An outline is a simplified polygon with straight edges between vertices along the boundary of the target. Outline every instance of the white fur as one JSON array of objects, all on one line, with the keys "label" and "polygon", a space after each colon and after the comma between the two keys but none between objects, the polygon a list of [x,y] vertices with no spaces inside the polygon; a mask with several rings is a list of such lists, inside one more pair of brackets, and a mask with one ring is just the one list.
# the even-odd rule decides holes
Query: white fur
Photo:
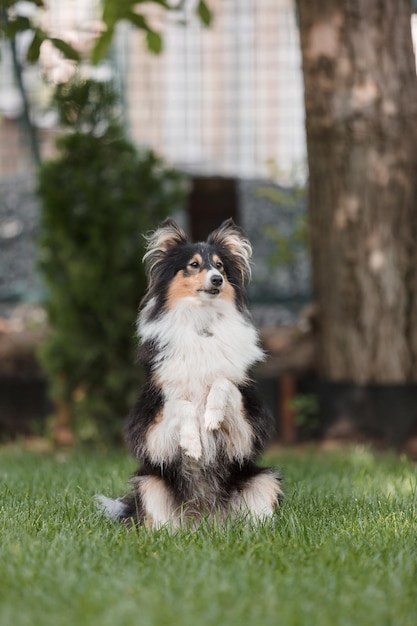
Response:
[{"label": "white fur", "polygon": [[216,430],[222,426],[229,432],[229,457],[240,460],[249,455],[252,447],[252,441],[253,433],[250,425],[245,418],[242,403],[242,397],[237,387],[227,379],[218,378],[213,384],[209,392],[207,399],[204,417],[204,423],[205,427],[208,431],[212,431]]},{"label": "white fur", "polygon": [[248,369],[257,362],[263,360],[264,354],[258,343],[258,337],[255,329],[235,307],[233,303],[214,296],[206,296],[205,298],[191,297],[180,300],[174,309],[166,312],[156,320],[148,321],[147,314],[154,304],[151,300],[140,315],[138,329],[142,342],[149,339],[155,341],[162,348],[154,370],[165,389],[170,388],[174,397],[189,399],[200,397],[201,385],[212,385],[217,378],[223,377],[239,385],[245,381]]},{"label": "white fur", "polygon": [[147,241],[147,251],[143,258],[147,270],[149,286],[151,285],[153,272],[154,269],[163,257],[167,250],[171,247],[185,242],[187,239],[185,232],[174,222],[170,219],[162,225],[162,226],[152,233],[145,237]]},{"label": "white fur", "polygon": [[97,495],[96,500],[100,509],[110,518],[116,519],[123,515],[126,508],[126,505],[119,499],[112,499],[102,495]]},{"label": "white fur", "polygon": [[187,455],[197,460],[201,457],[202,451],[198,423],[198,419],[196,407],[193,403],[185,400],[175,400],[167,403],[164,408],[164,414],[169,421],[170,417],[170,405],[174,406],[173,412],[180,420],[180,445]]},{"label": "white fur", "polygon": [[148,431],[147,440],[147,448],[152,461],[156,463],[163,461],[171,461],[175,456],[180,445],[187,455],[198,460],[202,454],[196,406],[190,402],[185,400],[167,400],[164,406],[161,421],[154,423]]},{"label": "white fur", "polygon": [[[207,273],[205,278],[204,285],[203,285],[205,289],[209,289],[213,287],[212,283],[211,282],[212,277],[223,278],[220,272],[212,267]],[[222,291],[225,287],[225,282],[223,279],[223,281],[220,285],[216,287],[220,291]]]},{"label": "white fur", "polygon": [[178,509],[171,494],[161,478],[153,476],[141,476],[134,479],[134,483],[140,494],[144,509],[146,513],[145,525],[154,528],[159,528],[165,525],[170,524],[171,529],[179,525],[180,519],[177,514]]},{"label": "white fur", "polygon": [[[229,403],[229,397],[231,400],[235,390],[238,391],[234,384],[225,378],[218,378],[213,383],[207,397],[206,407],[204,417],[204,424],[207,430],[217,430],[220,426],[226,416],[226,410]],[[240,406],[233,403],[232,411],[240,411]]]},{"label": "white fur", "polygon": [[154,304],[151,299],[139,317],[139,331],[142,341],[153,340],[161,348],[154,366],[154,372],[160,383],[165,395],[165,407],[162,421],[151,427],[147,440],[148,449],[154,461],[162,463],[173,458],[180,444],[189,456],[206,461],[213,461],[216,451],[215,440],[212,431],[218,429],[225,417],[236,438],[231,443],[230,453],[241,459],[250,449],[252,434],[250,426],[243,418],[241,395],[236,386],[245,382],[249,368],[264,358],[255,329],[236,308],[232,302],[204,294],[203,298],[191,297],[180,300],[173,309],[166,312],[156,320],[148,321],[148,313]]},{"label": "white fur", "polygon": [[278,498],[282,493],[279,479],[271,472],[261,474],[253,478],[245,488],[235,496],[231,503],[231,511],[235,514],[249,514],[254,520],[264,520],[272,516]]},{"label": "white fur", "polygon": [[222,423],[224,428],[229,432],[227,452],[231,460],[234,459],[241,461],[246,457],[250,456],[252,448],[253,433],[249,422],[245,419],[244,414],[241,394],[235,385],[228,381],[228,395],[226,405],[224,418]]},{"label": "white fur", "polygon": [[173,405],[170,402],[163,413],[162,420],[152,425],[149,430],[147,436],[147,449],[152,462],[156,464],[161,464],[172,461],[176,455],[180,442],[180,422],[178,414],[176,411],[169,413],[169,407]]},{"label": "white fur", "polygon": [[233,223],[227,222],[223,224],[209,237],[209,241],[219,245],[227,247],[233,254],[238,263],[239,268],[241,272],[243,280],[250,279],[251,275],[250,259],[252,255],[252,247],[248,239],[242,235],[242,234]]}]

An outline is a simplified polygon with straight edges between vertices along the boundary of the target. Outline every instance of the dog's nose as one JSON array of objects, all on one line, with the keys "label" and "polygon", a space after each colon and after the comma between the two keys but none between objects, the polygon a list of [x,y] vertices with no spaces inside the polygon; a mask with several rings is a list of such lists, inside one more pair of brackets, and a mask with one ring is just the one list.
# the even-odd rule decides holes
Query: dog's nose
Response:
[{"label": "dog's nose", "polygon": [[220,274],[216,274],[212,276],[211,275],[210,281],[213,286],[217,288],[221,286],[223,282],[223,278]]}]

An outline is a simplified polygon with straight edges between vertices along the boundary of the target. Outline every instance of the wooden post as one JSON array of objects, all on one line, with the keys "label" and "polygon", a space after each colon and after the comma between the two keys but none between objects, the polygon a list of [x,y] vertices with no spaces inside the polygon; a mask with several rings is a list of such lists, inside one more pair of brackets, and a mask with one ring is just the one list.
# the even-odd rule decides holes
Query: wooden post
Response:
[{"label": "wooden post", "polygon": [[279,432],[282,443],[287,444],[291,444],[295,442],[297,438],[297,432],[295,420],[295,412],[291,405],[291,402],[294,398],[296,394],[296,380],[294,374],[284,374],[278,379],[279,395],[279,404],[280,426]]}]

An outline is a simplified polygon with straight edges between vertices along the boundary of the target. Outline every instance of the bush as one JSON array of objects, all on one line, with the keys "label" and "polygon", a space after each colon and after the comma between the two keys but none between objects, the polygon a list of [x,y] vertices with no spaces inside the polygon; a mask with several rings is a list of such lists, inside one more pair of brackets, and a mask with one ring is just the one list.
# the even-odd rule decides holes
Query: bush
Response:
[{"label": "bush", "polygon": [[40,237],[40,265],[47,291],[46,307],[52,329],[39,357],[51,381],[53,398],[70,413],[74,428],[81,439],[114,439],[120,435],[121,423],[140,385],[140,375],[133,365],[135,348],[134,327],[138,304],[145,289],[145,278],[141,260],[144,250],[143,233],[152,228],[166,216],[180,207],[184,197],[183,180],[178,173],[166,167],[158,156],[150,150],[138,152],[125,138],[115,113],[116,94],[110,86],[91,81],[77,82],[57,89],[56,102],[62,118],[74,130],[57,141],[58,158],[40,166],[39,191],[43,206]]}]

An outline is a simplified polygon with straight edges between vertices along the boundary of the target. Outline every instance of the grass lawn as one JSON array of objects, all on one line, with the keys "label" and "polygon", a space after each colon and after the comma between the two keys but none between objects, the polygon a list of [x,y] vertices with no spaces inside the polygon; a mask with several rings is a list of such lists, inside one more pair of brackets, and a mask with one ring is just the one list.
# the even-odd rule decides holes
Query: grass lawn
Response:
[{"label": "grass lawn", "polygon": [[134,626],[242,626],[297,625],[414,626],[417,622],[417,486],[415,465],[403,458],[376,454],[364,448],[335,453],[286,451],[267,460],[280,467],[285,475],[286,502],[272,522],[256,529],[233,523],[222,529],[205,526],[200,531],[170,535],[165,531],[129,530],[104,519],[94,510],[93,494],[120,495],[125,489],[126,479],[135,466],[124,452],[81,451],[41,454],[7,447],[0,450],[0,626]]}]

